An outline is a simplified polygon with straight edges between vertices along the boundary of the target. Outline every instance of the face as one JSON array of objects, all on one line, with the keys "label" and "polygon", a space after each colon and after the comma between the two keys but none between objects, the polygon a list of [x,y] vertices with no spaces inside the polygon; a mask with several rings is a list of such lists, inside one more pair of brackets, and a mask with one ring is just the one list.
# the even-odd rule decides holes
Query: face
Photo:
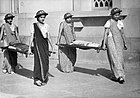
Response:
[{"label": "face", "polygon": [[5,21],[11,25],[13,21],[13,18],[9,18]]},{"label": "face", "polygon": [[47,15],[42,15],[38,17],[38,22],[40,22],[41,24],[45,24],[44,23],[46,16]]},{"label": "face", "polygon": [[68,17],[66,20],[67,23],[71,23],[72,21],[72,17]]},{"label": "face", "polygon": [[112,18],[117,21],[120,19],[120,13],[117,13],[113,15]]}]

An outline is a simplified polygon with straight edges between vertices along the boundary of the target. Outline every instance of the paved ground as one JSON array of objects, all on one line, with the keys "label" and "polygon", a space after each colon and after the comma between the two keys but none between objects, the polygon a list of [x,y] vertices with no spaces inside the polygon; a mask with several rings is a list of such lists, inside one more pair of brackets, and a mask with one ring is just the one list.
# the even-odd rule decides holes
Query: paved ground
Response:
[{"label": "paved ground", "polygon": [[[78,60],[75,67],[76,71],[72,73],[63,73],[59,71],[56,67],[58,62],[57,59],[53,58],[50,59],[50,76],[47,85],[40,87],[33,85],[33,81],[32,77],[33,73],[33,56],[26,58],[24,56],[20,55],[18,59],[18,62],[25,68],[21,69],[18,69],[16,73],[10,75],[8,74],[4,74],[1,72],[1,68],[2,66],[0,66],[0,94],[0,98],[140,98],[140,62],[138,61],[134,61],[128,60],[126,63],[125,70],[126,76],[126,80],[125,84],[120,84],[111,80],[109,77],[111,74],[110,75],[110,70],[108,62],[100,61],[101,60],[96,61],[92,61],[92,62],[87,60],[83,61]],[[1,65],[2,65],[2,55],[0,52],[0,65]]]}]

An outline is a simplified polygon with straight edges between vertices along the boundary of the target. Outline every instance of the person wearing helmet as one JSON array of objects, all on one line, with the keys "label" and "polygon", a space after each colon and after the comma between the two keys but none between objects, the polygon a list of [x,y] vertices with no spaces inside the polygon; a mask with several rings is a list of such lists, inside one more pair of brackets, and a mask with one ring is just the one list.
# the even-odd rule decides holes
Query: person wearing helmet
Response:
[{"label": "person wearing helmet", "polygon": [[104,26],[105,28],[105,30],[103,38],[102,49],[104,49],[104,51],[107,47],[107,53],[109,61],[111,68],[112,71],[115,77],[114,77],[119,83],[123,84],[125,82],[124,65],[123,50],[127,50],[126,41],[125,42],[124,27],[123,22],[119,19],[121,19],[120,17],[120,13],[123,11],[118,8],[113,8],[111,11],[111,19],[108,20]]},{"label": "person wearing helmet", "polygon": [[4,44],[4,48],[5,47],[3,52],[4,54],[3,68],[2,72],[3,70],[3,73],[8,73],[10,74],[15,72],[15,68],[17,65],[17,52],[14,52],[10,50],[7,48],[8,46],[13,44],[17,42],[21,42],[20,41],[18,30],[18,27],[13,23],[13,19],[15,16],[10,13],[6,14],[4,19],[5,21],[4,25],[3,23],[1,27],[0,40],[3,40]]},{"label": "person wearing helmet", "polygon": [[33,23],[32,29],[30,42],[29,47],[28,54],[32,53],[31,52],[31,45],[33,41],[34,51],[34,84],[38,86],[42,86],[42,85],[47,83],[48,79],[49,63],[49,43],[52,49],[53,52],[53,48],[50,38],[51,40],[50,36],[51,38],[49,31],[49,25],[45,23],[45,19],[48,14],[49,13],[47,13],[43,10],[39,10],[36,14],[35,19],[36,17],[37,21],[36,23]]},{"label": "person wearing helmet", "polygon": [[63,46],[65,47],[60,46],[61,44],[70,45],[70,43],[71,43],[76,40],[76,36],[74,30],[73,22],[72,21],[72,16],[74,16],[70,13],[66,13],[65,15],[64,13],[64,17],[65,21],[61,22],[59,27],[59,31],[57,41],[56,45],[57,43],[58,47],[58,53],[59,65],[57,66],[62,72],[69,73],[74,71],[74,67],[76,60],[76,56],[77,56],[76,52],[76,48],[72,47]]}]

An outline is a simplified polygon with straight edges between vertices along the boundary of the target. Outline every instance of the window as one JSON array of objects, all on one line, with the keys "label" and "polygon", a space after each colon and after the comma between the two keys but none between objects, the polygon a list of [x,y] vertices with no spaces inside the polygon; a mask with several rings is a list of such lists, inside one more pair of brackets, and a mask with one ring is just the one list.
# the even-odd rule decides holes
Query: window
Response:
[{"label": "window", "polygon": [[93,9],[108,9],[112,8],[112,0],[92,0],[92,3],[93,7],[92,5]]}]

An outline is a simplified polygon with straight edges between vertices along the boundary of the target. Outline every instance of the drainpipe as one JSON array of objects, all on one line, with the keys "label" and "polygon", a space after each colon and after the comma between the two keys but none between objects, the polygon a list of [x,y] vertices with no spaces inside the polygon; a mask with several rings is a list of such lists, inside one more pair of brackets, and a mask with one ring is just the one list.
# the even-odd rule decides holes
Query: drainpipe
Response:
[{"label": "drainpipe", "polygon": [[72,11],[74,11],[74,0],[72,0]]}]

